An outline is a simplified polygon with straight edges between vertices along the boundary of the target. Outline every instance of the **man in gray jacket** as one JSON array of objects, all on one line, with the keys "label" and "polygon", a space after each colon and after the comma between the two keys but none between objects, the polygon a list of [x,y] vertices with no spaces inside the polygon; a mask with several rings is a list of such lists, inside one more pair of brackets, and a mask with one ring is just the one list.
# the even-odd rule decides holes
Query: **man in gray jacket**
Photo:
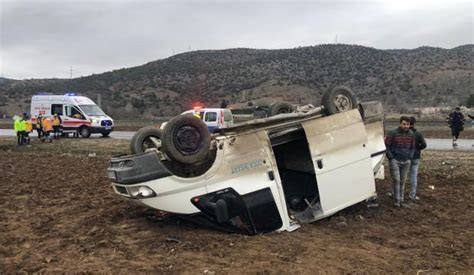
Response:
[{"label": "man in gray jacket", "polygon": [[408,207],[404,202],[404,188],[407,176],[410,166],[410,162],[414,155],[415,149],[415,137],[412,131],[410,131],[410,118],[403,115],[400,119],[400,126],[387,134],[385,138],[386,152],[387,157],[389,160],[390,171],[392,179],[393,189],[393,197],[395,200],[395,207]]}]

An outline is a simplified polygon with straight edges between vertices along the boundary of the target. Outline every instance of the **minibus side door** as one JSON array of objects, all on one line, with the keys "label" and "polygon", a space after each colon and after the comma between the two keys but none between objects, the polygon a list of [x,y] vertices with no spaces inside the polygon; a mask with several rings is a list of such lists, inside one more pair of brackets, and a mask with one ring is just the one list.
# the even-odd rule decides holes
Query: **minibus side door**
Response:
[{"label": "minibus side door", "polygon": [[323,212],[323,216],[328,216],[346,207],[364,200],[375,195],[375,184],[371,161],[370,153],[367,146],[368,142],[366,130],[363,122],[357,109],[321,118],[307,121],[302,123],[308,141],[312,159],[314,163],[316,178],[319,190],[321,207]]}]

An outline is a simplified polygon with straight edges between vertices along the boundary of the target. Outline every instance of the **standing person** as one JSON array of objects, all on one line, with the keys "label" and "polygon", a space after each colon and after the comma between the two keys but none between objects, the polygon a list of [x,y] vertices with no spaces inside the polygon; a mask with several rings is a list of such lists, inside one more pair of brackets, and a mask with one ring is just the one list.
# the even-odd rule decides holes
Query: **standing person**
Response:
[{"label": "standing person", "polygon": [[404,203],[404,189],[407,176],[410,166],[410,160],[413,159],[415,148],[415,137],[412,131],[410,131],[410,118],[403,115],[400,119],[400,123],[399,127],[389,132],[385,138],[386,152],[387,157],[389,160],[390,171],[392,179],[393,193],[392,193],[395,200],[395,207],[410,207]]},{"label": "standing person", "polygon": [[20,146],[22,145],[22,141],[23,137],[22,132],[22,126],[21,124],[22,118],[16,115],[13,117],[14,121],[14,129],[16,133],[17,137],[17,145]]},{"label": "standing person", "polygon": [[52,122],[50,118],[44,118],[43,121],[43,136],[42,141],[52,142],[52,140],[50,136],[51,131],[53,130],[52,126]]},{"label": "standing person", "polygon": [[25,144],[30,144],[30,139],[29,134],[33,131],[32,122],[28,117],[26,117],[25,124],[24,141]]},{"label": "standing person", "polygon": [[451,128],[451,132],[453,137],[453,147],[455,147],[459,144],[457,144],[457,138],[458,140],[460,134],[464,129],[464,123],[465,119],[463,114],[461,113],[460,108],[461,107],[455,107],[455,109],[452,113],[451,112],[447,118],[449,127]]},{"label": "standing person", "polygon": [[28,119],[28,117],[26,113],[23,113],[20,123],[20,127],[21,131],[20,130],[21,138],[21,144],[24,145],[26,144],[26,122]]},{"label": "standing person", "polygon": [[427,145],[422,133],[415,128],[416,118],[414,117],[410,117],[410,129],[413,133],[415,137],[415,150],[413,158],[410,165],[410,176],[411,190],[409,194],[409,198],[413,200],[419,200],[419,198],[416,194],[417,186],[417,177],[421,156],[421,150],[426,149]]},{"label": "standing person", "polygon": [[55,113],[52,121],[53,133],[53,135],[54,139],[58,139],[60,136],[60,130],[62,122],[61,118],[60,117],[57,113]]},{"label": "standing person", "polygon": [[43,118],[42,114],[39,114],[36,121],[36,128],[38,136],[38,139],[41,139],[42,137],[42,129],[43,125],[42,127]]}]

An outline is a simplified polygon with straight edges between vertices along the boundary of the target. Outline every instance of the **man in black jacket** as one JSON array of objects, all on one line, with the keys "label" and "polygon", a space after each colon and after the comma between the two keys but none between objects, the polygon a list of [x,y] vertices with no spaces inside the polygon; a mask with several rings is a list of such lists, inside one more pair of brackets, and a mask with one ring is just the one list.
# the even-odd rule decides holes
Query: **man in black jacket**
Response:
[{"label": "man in black jacket", "polygon": [[412,131],[410,131],[410,118],[403,115],[400,119],[400,127],[389,132],[385,138],[386,152],[387,157],[389,160],[390,171],[392,179],[393,189],[393,197],[395,200],[395,207],[408,207],[404,202],[404,188],[407,176],[410,166],[410,162],[413,157],[415,150],[415,137]]},{"label": "man in black jacket", "polygon": [[460,108],[461,107],[455,107],[455,108],[454,112],[450,113],[448,117],[447,117],[449,128],[450,126],[453,138],[453,147],[457,147],[457,138],[458,140],[460,134],[464,129],[464,123],[465,119],[463,114],[461,113]]},{"label": "man in black jacket", "polygon": [[411,190],[409,194],[410,199],[415,200],[419,200],[419,198],[416,194],[417,186],[417,177],[421,156],[421,150],[425,149],[427,146],[426,142],[421,132],[417,131],[417,129],[413,126],[416,122],[416,117],[410,117],[410,130],[414,133],[415,139],[415,150],[414,155],[411,161],[410,170],[410,176]]}]

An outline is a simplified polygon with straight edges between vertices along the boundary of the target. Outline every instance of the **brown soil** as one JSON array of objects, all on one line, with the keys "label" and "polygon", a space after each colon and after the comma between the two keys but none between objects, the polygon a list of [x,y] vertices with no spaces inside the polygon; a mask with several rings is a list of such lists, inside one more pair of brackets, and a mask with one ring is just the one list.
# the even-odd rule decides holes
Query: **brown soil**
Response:
[{"label": "brown soil", "polygon": [[308,224],[293,232],[273,233],[257,236],[230,234],[199,227],[177,220],[159,222],[148,219],[146,209],[123,200],[113,193],[105,174],[108,158],[34,152],[26,148],[4,147],[0,149],[0,273],[37,272],[62,272],[67,271],[125,273],[141,271],[200,273],[311,273],[317,270],[332,272],[383,273],[389,272],[415,273],[419,271],[471,273],[474,269],[473,250],[474,202],[472,196],[474,192],[474,154],[466,152],[426,152],[419,177],[420,184],[419,193],[421,200],[408,209],[394,208],[390,199],[385,195],[390,186],[389,179],[377,182],[379,208],[369,208],[363,203],[349,208],[328,219]]}]

